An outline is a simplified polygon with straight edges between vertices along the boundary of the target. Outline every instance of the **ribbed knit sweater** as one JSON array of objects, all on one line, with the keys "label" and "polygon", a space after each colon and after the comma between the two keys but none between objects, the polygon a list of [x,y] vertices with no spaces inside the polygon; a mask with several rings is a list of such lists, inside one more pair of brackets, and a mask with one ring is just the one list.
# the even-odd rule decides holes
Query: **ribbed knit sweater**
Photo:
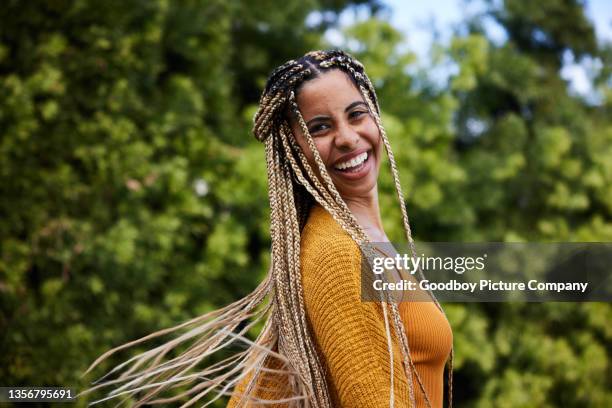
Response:
[{"label": "ribbed knit sweater", "polygon": [[[307,318],[327,372],[327,381],[334,407],[355,408],[359,407],[378,408],[389,407],[390,389],[390,365],[386,334],[381,305],[376,302],[362,302],[361,297],[361,253],[359,247],[322,206],[316,204],[312,209],[301,237],[301,272]],[[405,326],[412,358],[433,408],[442,407],[445,363],[449,355],[452,344],[452,331],[446,318],[433,302],[400,302],[399,307],[400,315]],[[401,353],[398,341],[393,337],[395,408],[409,408],[409,391],[401,360]],[[258,380],[255,396],[264,399],[288,398],[289,390],[286,378],[274,373],[267,373]],[[417,407],[427,407],[415,374],[413,380]],[[277,360],[270,359],[266,366],[272,369],[280,367]],[[240,398],[234,394],[227,407],[235,407]],[[246,378],[236,388],[236,393],[243,391],[247,382]],[[280,407],[288,405],[280,404],[270,406]]]}]

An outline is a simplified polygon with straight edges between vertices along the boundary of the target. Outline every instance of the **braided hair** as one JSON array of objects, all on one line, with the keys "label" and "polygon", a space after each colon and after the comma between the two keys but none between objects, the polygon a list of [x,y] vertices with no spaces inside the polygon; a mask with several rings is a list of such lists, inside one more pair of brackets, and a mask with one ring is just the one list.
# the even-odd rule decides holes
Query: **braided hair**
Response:
[{"label": "braided hair", "polygon": [[[265,147],[271,214],[271,265],[263,282],[247,296],[223,308],[116,348],[99,357],[85,373],[114,352],[171,332],[188,329],[186,333],[158,347],[137,356],[116,367],[86,392],[114,384],[121,384],[99,402],[124,395],[132,396],[143,394],[136,404],[166,403],[192,395],[187,406],[216,391],[213,401],[229,393],[244,377],[249,379],[238,406],[250,400],[259,376],[267,371],[266,362],[272,357],[284,365],[280,371],[289,381],[292,398],[282,400],[292,406],[332,407],[323,363],[307,324],[300,274],[300,237],[311,208],[317,201],[359,245],[370,240],[338,192],[320,156],[296,102],[296,95],[303,84],[329,70],[338,69],[344,72],[360,92],[376,122],[389,160],[406,235],[413,257],[416,254],[396,164],[390,144],[380,119],[380,110],[375,90],[361,63],[342,50],[311,51],[297,60],[291,60],[275,69],[268,79],[254,118],[253,134]],[[390,333],[390,323],[399,341],[403,365],[408,382],[410,405],[415,406],[413,372],[427,404],[431,405],[411,357],[408,341],[396,303],[383,298],[381,303],[387,334],[389,355],[393,361]],[[193,374],[188,372],[217,351],[237,341],[247,342],[248,348]],[[295,121],[303,133],[321,177],[317,176],[296,140],[290,124],[291,119]],[[166,389],[187,384],[197,380],[197,385],[174,397],[153,399]],[[190,340],[194,343],[178,356],[162,364],[161,359],[179,345],[186,345]],[[244,335],[260,321],[265,323],[259,335],[253,342]],[[453,353],[452,348],[449,363],[449,406],[452,406],[452,369]],[[124,370],[118,379],[103,381],[108,375]],[[393,364],[391,360],[391,406],[393,406]],[[438,308],[443,312],[434,295],[430,292]]]}]

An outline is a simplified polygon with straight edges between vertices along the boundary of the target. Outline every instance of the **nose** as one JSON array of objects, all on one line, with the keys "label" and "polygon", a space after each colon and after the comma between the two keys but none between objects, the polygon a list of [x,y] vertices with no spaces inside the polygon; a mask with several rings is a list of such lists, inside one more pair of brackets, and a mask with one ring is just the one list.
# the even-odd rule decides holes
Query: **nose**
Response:
[{"label": "nose", "polygon": [[359,133],[348,124],[344,124],[339,126],[338,131],[334,139],[334,143],[336,147],[341,150],[353,150],[358,147],[359,141]]}]

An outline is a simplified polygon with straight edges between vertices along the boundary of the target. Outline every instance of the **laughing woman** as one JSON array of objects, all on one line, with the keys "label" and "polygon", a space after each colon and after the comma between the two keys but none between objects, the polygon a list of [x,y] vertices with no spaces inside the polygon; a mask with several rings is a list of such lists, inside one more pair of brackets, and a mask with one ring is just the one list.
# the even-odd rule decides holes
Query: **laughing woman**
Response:
[{"label": "laughing woman", "polygon": [[[252,406],[313,407],[443,407],[444,371],[447,364],[449,407],[452,402],[452,331],[439,302],[361,302],[361,258],[359,245],[369,242],[388,242],[382,223],[378,200],[377,182],[383,151],[387,153],[398,197],[407,240],[413,242],[393,154],[380,120],[380,112],[375,91],[361,64],[346,53],[334,50],[310,52],[275,69],[267,81],[254,122],[254,136],[265,145],[271,214],[272,262],[264,282],[248,296],[224,308],[110,351],[93,364],[118,350],[169,332],[188,329],[184,334],[117,367],[126,371],[117,379],[107,381],[93,388],[116,384],[117,388],[107,398],[129,395],[143,403],[164,403],[188,399],[192,403],[216,391],[216,397],[231,395],[228,407]],[[207,359],[217,351],[241,341],[247,344],[246,348],[213,365]],[[252,342],[244,334],[257,322],[264,323],[260,335]],[[162,362],[162,357],[178,345],[186,346],[190,346],[175,358]],[[183,391],[172,397],[160,398],[159,393],[176,387]]]}]

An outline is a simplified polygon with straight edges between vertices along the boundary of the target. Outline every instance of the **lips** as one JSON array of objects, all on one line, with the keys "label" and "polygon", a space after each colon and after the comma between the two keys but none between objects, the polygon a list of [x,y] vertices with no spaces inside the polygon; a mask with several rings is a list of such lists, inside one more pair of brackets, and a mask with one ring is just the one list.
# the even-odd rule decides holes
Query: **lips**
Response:
[{"label": "lips", "polygon": [[335,165],[334,168],[338,170],[352,170],[350,169],[360,165],[367,160],[368,156],[368,152],[364,152],[352,158]]},{"label": "lips", "polygon": [[372,150],[366,150],[368,151],[357,152],[348,156],[350,158],[340,160],[334,165],[333,170],[336,175],[345,179],[352,180],[360,179],[368,174],[372,167]]}]

